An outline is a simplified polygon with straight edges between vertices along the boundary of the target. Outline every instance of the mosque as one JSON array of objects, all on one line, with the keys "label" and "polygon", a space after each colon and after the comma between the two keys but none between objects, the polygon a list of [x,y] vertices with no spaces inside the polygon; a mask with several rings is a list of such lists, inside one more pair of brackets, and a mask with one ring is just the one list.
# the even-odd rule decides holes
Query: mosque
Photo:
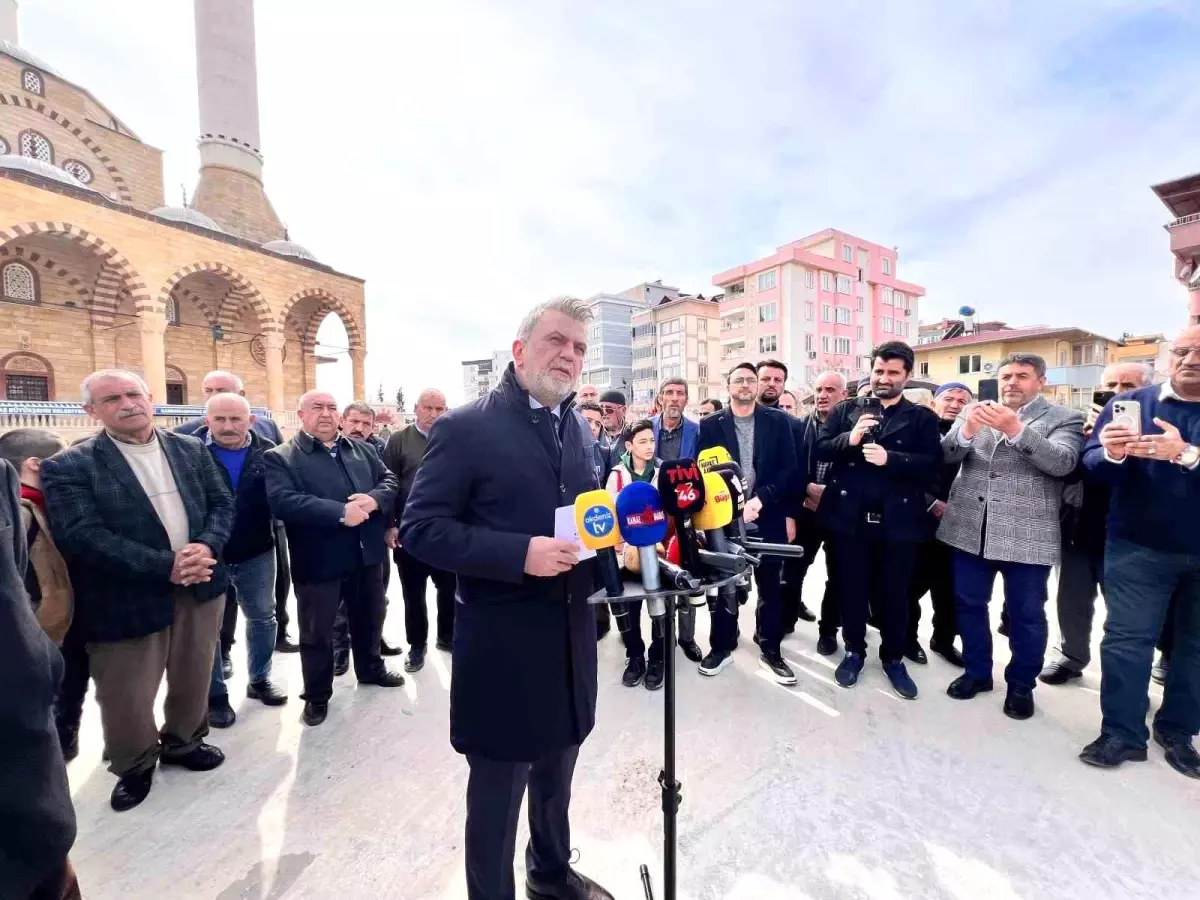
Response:
[{"label": "mosque", "polygon": [[184,407],[202,404],[201,379],[210,369],[226,369],[242,375],[251,404],[287,418],[302,393],[316,386],[316,333],[328,313],[338,315],[347,333],[355,397],[363,399],[366,334],[363,280],[332,269],[287,235],[265,191],[259,125],[253,0],[194,0],[200,130],[200,176],[188,205],[169,206],[164,199],[162,152],[142,141],[130,126],[93,94],[20,46],[16,0],[0,0],[0,408],[5,414],[68,409],[79,401],[80,381],[94,369],[120,367],[142,372],[159,406]]}]

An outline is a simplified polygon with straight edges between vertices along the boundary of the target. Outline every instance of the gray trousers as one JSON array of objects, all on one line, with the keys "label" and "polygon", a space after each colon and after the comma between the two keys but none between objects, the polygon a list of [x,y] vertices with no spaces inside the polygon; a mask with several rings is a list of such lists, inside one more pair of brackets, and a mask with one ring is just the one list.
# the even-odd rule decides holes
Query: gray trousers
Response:
[{"label": "gray trousers", "polygon": [[1074,671],[1082,672],[1091,661],[1091,637],[1097,594],[1103,583],[1104,556],[1102,552],[1089,551],[1066,543],[1062,549],[1062,561],[1058,572],[1057,611],[1061,640],[1059,648],[1060,664]]}]

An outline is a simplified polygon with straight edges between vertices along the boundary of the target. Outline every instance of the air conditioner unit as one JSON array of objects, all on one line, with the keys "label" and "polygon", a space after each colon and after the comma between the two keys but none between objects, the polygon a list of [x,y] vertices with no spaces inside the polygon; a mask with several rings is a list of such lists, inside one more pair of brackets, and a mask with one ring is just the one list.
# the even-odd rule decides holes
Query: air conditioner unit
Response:
[{"label": "air conditioner unit", "polygon": [[995,367],[993,363],[989,362],[984,364],[983,368],[984,372],[990,374],[994,371]]},{"label": "air conditioner unit", "polygon": [[811,360],[816,360],[818,356],[817,351],[808,351],[808,358]]},{"label": "air conditioner unit", "polygon": [[912,315],[912,310],[910,309],[905,309],[903,314],[907,317]]}]

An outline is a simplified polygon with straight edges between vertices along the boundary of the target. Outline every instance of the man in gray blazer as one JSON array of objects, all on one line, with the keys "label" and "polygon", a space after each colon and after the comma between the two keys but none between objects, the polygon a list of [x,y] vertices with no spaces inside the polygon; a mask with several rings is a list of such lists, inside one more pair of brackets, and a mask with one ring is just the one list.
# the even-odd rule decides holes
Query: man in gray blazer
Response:
[{"label": "man in gray blazer", "polygon": [[1011,660],[1005,672],[1008,689],[1003,711],[1013,719],[1027,719],[1034,713],[1033,690],[1044,660],[1048,637],[1045,609],[1049,572],[1061,559],[1060,511],[1063,479],[1073,471],[1081,453],[1083,417],[1078,411],[1053,405],[1040,395],[1046,381],[1046,363],[1039,355],[1013,353],[999,367],[1001,401],[972,404],[942,441],[946,462],[962,461],[937,536],[954,550],[954,577],[966,672],[949,686],[947,693],[955,699],[970,699],[980,692],[992,690],[992,642],[988,606],[996,573],[1004,575],[1005,604],[1011,617],[1010,636]]}]

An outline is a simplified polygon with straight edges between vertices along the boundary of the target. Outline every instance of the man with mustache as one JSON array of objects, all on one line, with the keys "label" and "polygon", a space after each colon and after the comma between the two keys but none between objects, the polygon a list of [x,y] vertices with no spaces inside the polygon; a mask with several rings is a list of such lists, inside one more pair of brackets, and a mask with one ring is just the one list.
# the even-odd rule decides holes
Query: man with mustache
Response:
[{"label": "man with mustache", "polygon": [[[246,622],[247,666],[249,680],[245,695],[270,707],[286,704],[288,694],[270,680],[277,627],[273,593],[275,576],[274,528],[266,491],[263,455],[276,444],[252,431],[255,418],[245,397],[235,393],[216,393],[206,403],[205,425],[194,435],[206,444],[219,466],[235,499],[235,524],[222,554]],[[209,724],[221,728],[232,726],[236,719],[224,680],[222,661],[218,653],[213,669],[209,695]]]},{"label": "man with mustache", "polygon": [[340,417],[337,402],[330,393],[314,389],[301,396],[298,412],[302,428],[290,441],[265,453],[267,494],[274,515],[286,524],[300,625],[300,640],[305,704],[302,719],[307,726],[319,726],[327,716],[334,675],[333,625],[339,604],[344,601],[350,629],[353,664],[359,684],[393,688],[404,684],[403,675],[387,669],[379,653],[385,607],[383,569],[387,564],[385,533],[397,489],[397,478],[389,472],[372,447],[339,434]]},{"label": "man with mustache", "polygon": [[537,305],[522,321],[512,346],[514,360],[495,389],[481,399],[450,411],[438,421],[408,497],[400,529],[401,544],[417,559],[458,576],[449,739],[468,762],[465,850],[468,900],[514,900],[513,864],[519,812],[528,791],[529,842],[525,854],[525,895],[536,900],[611,900],[612,894],[572,868],[569,811],[572,780],[581,745],[594,726],[597,690],[596,618],[587,601],[594,585],[594,565],[579,561],[576,541],[554,538],[556,509],[573,506],[577,495],[598,488],[588,423],[572,408],[573,390],[586,357],[591,310],[583,300],[562,297]]},{"label": "man with mustache", "polygon": [[[118,813],[140,804],[149,793],[158,762],[196,771],[212,770],[225,760],[220,750],[206,743],[209,686],[229,574],[220,557],[234,524],[235,502],[214,458],[197,439],[154,428],[151,393],[139,375],[123,370],[102,370],[89,375],[80,387],[86,412],[104,425],[102,431],[42,463],[43,488],[53,536],[68,563],[76,602],[76,622],[86,643],[112,772],[119,777],[110,802]],[[168,682],[161,735],[155,720],[155,701],[164,673]]]}]

